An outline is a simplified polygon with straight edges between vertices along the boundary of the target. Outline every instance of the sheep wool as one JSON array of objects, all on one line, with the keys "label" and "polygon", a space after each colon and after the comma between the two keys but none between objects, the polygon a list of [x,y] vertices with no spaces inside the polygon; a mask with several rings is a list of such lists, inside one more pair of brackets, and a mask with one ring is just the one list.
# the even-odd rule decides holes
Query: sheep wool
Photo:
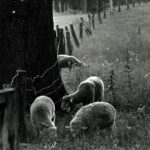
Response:
[{"label": "sheep wool", "polygon": [[108,128],[112,128],[114,126],[116,117],[116,111],[114,107],[110,104],[106,102],[95,102],[88,105],[84,106],[78,110],[78,111],[75,115],[73,119],[72,119],[70,123],[70,127],[72,132],[77,135],[81,132],[83,128],[85,128],[89,131],[94,131],[97,127],[101,130]]},{"label": "sheep wool", "polygon": [[64,110],[66,109],[67,110],[69,106],[71,111],[72,110],[73,110],[76,105],[80,103],[83,103],[81,104],[86,105],[90,103],[98,101],[102,101],[104,96],[104,84],[101,78],[96,76],[92,76],[88,78],[80,83],[77,89],[74,93],[64,96],[62,100],[61,108]]},{"label": "sheep wool", "polygon": [[32,104],[30,108],[30,112],[31,122],[34,127],[38,130],[41,131],[45,128],[56,128],[55,125],[55,106],[51,98],[50,98],[46,96],[40,96],[36,98]]},{"label": "sheep wool", "polygon": [[82,64],[82,63],[79,59],[74,56],[66,55],[58,55],[57,58],[59,67],[62,68],[67,68],[71,69],[73,65],[76,66],[81,66]]}]

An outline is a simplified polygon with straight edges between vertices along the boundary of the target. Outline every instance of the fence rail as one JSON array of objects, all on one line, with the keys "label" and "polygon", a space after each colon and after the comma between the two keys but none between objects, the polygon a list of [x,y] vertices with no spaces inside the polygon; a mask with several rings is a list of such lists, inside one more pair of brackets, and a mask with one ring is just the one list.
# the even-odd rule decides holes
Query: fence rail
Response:
[{"label": "fence rail", "polygon": [[[85,17],[85,15],[73,23],[66,24],[62,26],[57,24],[55,28],[56,30],[56,36],[59,40],[60,39],[60,42],[57,42],[57,46],[55,47],[59,47],[59,55],[60,54],[67,54],[71,55],[73,54],[73,50],[75,47],[79,48],[81,44],[80,45],[80,41],[83,41],[85,37],[83,35],[84,31],[88,38],[91,34],[92,36],[92,30],[96,29],[95,28],[95,16],[96,12],[95,11],[91,11],[93,12],[89,14]],[[103,23],[101,15],[102,15],[103,12],[103,19],[105,19],[109,8],[110,14],[111,15],[113,15],[114,10],[116,10],[119,12],[121,12],[121,8],[122,6],[126,6],[126,9],[129,10],[131,5],[132,5],[134,9],[137,3],[140,7],[141,1],[142,0],[133,0],[131,1],[127,0],[123,1],[117,0],[118,1],[112,0],[109,5],[105,3],[100,1],[100,5],[97,11],[98,17],[100,23]],[[59,26],[61,26],[62,34],[65,34],[63,35],[59,34]],[[148,0],[143,0],[143,2],[148,2]],[[65,40],[61,40],[63,36],[63,39]],[[111,3],[112,1],[112,5]],[[58,45],[59,43],[59,46]]]},{"label": "fence rail", "polygon": [[26,131],[25,120],[24,116],[25,116],[24,112],[25,104],[25,91],[26,87],[25,80],[26,80],[25,76],[25,72],[21,70],[18,70],[16,75],[14,77],[11,85],[2,89],[0,89],[0,132],[1,134],[0,149],[5,150],[17,150],[18,148],[18,144],[20,141],[25,142],[26,142]]}]

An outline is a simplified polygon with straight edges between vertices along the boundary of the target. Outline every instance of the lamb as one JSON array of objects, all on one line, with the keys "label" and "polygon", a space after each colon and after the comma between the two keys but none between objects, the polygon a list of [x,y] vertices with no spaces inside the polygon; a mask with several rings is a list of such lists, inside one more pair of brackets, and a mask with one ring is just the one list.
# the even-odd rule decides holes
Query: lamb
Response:
[{"label": "lamb", "polygon": [[80,134],[83,129],[85,129],[86,133],[91,134],[89,133],[94,133],[97,127],[98,128],[101,130],[105,129],[109,129],[109,131],[113,129],[115,123],[116,115],[116,111],[114,107],[110,104],[106,102],[95,102],[88,105],[84,106],[78,110],[78,111],[75,115],[73,119],[71,120],[70,124],[70,128],[73,135],[75,137]]},{"label": "lamb", "polygon": [[82,64],[82,62],[74,56],[64,55],[58,55],[57,57],[59,68],[69,68],[70,71],[72,68],[72,66],[81,66]]},{"label": "lamb", "polygon": [[50,98],[46,96],[40,96],[38,97],[37,97],[31,105],[30,110],[30,114],[31,122],[33,126],[37,131],[38,136],[43,132],[48,131],[49,135],[50,133],[51,135],[56,137],[57,136],[56,131],[57,128],[55,126],[55,106],[51,98]]},{"label": "lamb", "polygon": [[76,104],[82,103],[83,107],[84,106],[90,103],[97,101],[102,101],[104,96],[104,84],[100,77],[94,76],[92,76],[88,78],[80,83],[77,89],[78,90],[73,93],[68,95],[67,95],[62,98],[61,109],[65,111],[71,112],[75,110],[75,107],[78,105]]}]

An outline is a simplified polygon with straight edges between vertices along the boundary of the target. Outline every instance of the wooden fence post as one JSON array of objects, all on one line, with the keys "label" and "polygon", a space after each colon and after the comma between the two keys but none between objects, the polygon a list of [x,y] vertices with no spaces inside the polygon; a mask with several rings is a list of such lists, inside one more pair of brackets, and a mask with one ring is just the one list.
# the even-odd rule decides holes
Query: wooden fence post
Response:
[{"label": "wooden fence post", "polygon": [[81,21],[86,32],[87,36],[91,35],[92,33],[90,29],[89,30],[88,25],[85,24],[84,21],[83,17],[81,17]]},{"label": "wooden fence post", "polygon": [[59,28],[58,32],[59,34],[58,33],[59,37],[58,36],[59,40],[58,45],[59,43],[58,50],[58,54],[65,54],[66,53],[65,50],[65,39],[64,35],[63,28]]},{"label": "wooden fence post", "polygon": [[75,32],[73,25],[71,23],[70,27],[73,38],[75,43],[78,48],[80,45]]},{"label": "wooden fence post", "polygon": [[138,0],[138,3],[140,7],[141,1],[142,0]]},{"label": "wooden fence post", "polygon": [[83,23],[81,21],[79,24],[79,36],[82,40],[83,38]]},{"label": "wooden fence post", "polygon": [[102,5],[102,1],[100,0],[98,0],[98,18],[101,25],[103,23],[102,20],[101,16],[102,8],[101,9]]},{"label": "wooden fence post", "polygon": [[70,34],[67,26],[65,27],[66,31],[66,41],[68,52],[69,55],[72,55],[73,51],[73,46],[70,39]]},{"label": "wooden fence post", "polygon": [[106,2],[104,0],[103,5],[103,13],[105,19],[106,17]]},{"label": "wooden fence post", "polygon": [[129,0],[126,0],[127,11],[128,10],[130,9],[129,3]]},{"label": "wooden fence post", "polygon": [[[2,130],[2,149],[5,150],[18,150],[18,141],[19,117],[18,118],[19,112],[19,100],[17,94],[13,88],[8,88],[0,91],[0,99],[3,99],[4,101],[4,106],[5,104],[3,115]],[[2,104],[1,102],[0,106]]]},{"label": "wooden fence post", "polygon": [[59,37],[59,25],[56,25],[56,36]]},{"label": "wooden fence post", "polygon": [[121,5],[120,0],[117,1],[118,5],[118,12],[121,12]]},{"label": "wooden fence post", "polygon": [[95,13],[92,13],[92,26],[94,30],[95,28]]},{"label": "wooden fence post", "polygon": [[135,0],[132,0],[132,6],[135,7]]},{"label": "wooden fence post", "polygon": [[91,19],[91,15],[89,13],[88,18],[88,25],[90,30],[91,30],[91,26],[92,20]]},{"label": "wooden fence post", "polygon": [[17,94],[17,98],[19,99],[18,104],[19,102],[19,109],[18,107],[19,111],[19,141],[23,142],[27,142],[26,131],[25,116],[26,99],[26,71],[22,70],[17,70],[17,72],[15,76],[13,78],[11,84],[14,88],[15,87]]}]

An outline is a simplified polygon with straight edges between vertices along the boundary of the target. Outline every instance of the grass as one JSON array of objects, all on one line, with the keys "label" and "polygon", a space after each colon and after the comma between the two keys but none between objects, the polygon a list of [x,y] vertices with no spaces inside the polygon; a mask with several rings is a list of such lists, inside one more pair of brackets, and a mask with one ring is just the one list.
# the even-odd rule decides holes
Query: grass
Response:
[{"label": "grass", "polygon": [[[94,138],[86,139],[84,136],[80,139],[72,139],[71,136],[65,126],[70,124],[69,123],[71,116],[63,114],[57,114],[56,126],[58,127],[58,138],[56,147],[51,149],[64,150],[70,150],[74,149],[81,150],[142,150],[150,150],[150,127],[149,120],[150,122],[149,107],[150,101],[149,97],[150,81],[150,76],[143,78],[150,70],[149,66],[150,62],[150,25],[150,4],[142,4],[133,8],[128,11],[124,7],[121,13],[115,12],[113,16],[108,15],[106,20],[103,20],[103,25],[96,21],[96,28],[88,39],[84,34],[84,40],[78,50],[78,48],[74,50],[74,55],[76,56],[89,65],[89,67],[83,68],[73,68],[71,72],[67,69],[62,70],[62,78],[66,88],[70,94],[74,92],[81,81],[92,75],[97,75],[101,77],[105,84],[105,100],[113,104],[117,110],[117,115],[115,131],[115,135],[108,136],[107,131],[98,131]],[[21,146],[21,150],[28,150],[35,149],[39,150],[43,149],[38,142],[35,137],[30,135],[35,135],[28,120],[28,132],[30,144]],[[137,112],[137,108],[143,106],[144,104],[146,107],[143,116]],[[131,86],[129,86],[129,78],[131,81]],[[111,76],[113,81],[111,84],[110,80]],[[109,87],[113,86],[114,91]],[[141,32],[139,35],[139,29],[140,28]],[[114,73],[112,76],[112,69]]]}]

